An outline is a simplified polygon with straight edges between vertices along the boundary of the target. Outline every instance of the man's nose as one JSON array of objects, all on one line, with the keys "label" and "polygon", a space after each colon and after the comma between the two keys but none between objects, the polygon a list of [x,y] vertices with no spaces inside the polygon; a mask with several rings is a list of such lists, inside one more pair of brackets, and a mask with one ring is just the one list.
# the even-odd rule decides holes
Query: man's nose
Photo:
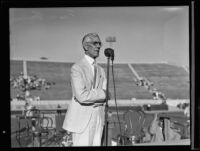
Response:
[{"label": "man's nose", "polygon": [[98,43],[97,42],[96,47],[100,48],[102,46],[100,45],[102,44]]}]

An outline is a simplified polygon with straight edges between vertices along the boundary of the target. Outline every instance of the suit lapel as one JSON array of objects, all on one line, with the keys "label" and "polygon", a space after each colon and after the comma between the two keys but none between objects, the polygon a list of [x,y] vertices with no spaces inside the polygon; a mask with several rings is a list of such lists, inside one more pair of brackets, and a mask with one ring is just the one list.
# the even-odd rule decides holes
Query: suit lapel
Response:
[{"label": "suit lapel", "polygon": [[83,58],[82,61],[83,63],[86,76],[86,78],[87,76],[90,81],[91,81],[91,82],[93,86],[93,73],[91,68],[89,64],[85,58]]},{"label": "suit lapel", "polygon": [[100,69],[98,65],[97,66],[97,73],[96,78],[95,89],[97,87],[100,79]]},{"label": "suit lapel", "polygon": [[[83,63],[86,76],[87,78],[88,76],[88,78],[91,82],[91,86],[93,86],[94,79],[92,70],[88,62],[84,57],[82,60],[82,64]],[[100,81],[98,80],[100,80],[101,70],[100,72],[100,68],[97,64],[97,69],[96,78],[95,87],[96,89]]]}]

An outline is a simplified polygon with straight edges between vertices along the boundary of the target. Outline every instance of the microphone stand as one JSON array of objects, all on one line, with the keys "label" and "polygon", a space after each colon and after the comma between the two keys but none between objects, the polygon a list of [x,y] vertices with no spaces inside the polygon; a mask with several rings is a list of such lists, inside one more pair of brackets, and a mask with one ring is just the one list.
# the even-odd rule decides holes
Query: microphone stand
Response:
[{"label": "microphone stand", "polygon": [[110,61],[110,57],[107,57],[107,82],[106,93],[106,97],[105,112],[105,120],[104,118],[105,122],[104,120],[105,124],[105,129],[104,133],[105,131],[104,136],[104,146],[108,146],[108,119],[107,121],[108,117],[108,112],[107,114],[108,110],[108,106],[109,94],[109,71]]}]

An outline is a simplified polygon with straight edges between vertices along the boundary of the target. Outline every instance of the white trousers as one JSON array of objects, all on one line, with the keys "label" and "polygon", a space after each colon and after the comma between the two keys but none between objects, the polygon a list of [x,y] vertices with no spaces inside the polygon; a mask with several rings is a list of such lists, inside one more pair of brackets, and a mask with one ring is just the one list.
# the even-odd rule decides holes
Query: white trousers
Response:
[{"label": "white trousers", "polygon": [[72,133],[73,145],[74,146],[100,146],[101,144],[101,140],[103,127],[102,120],[100,116],[99,107],[97,107],[93,109],[93,112],[90,120],[88,125],[85,130],[81,133]]}]

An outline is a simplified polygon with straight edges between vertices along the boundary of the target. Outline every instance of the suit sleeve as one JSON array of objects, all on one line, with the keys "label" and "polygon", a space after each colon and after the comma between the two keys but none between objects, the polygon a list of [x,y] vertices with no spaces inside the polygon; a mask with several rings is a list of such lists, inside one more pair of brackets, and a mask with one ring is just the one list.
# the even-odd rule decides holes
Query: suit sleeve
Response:
[{"label": "suit sleeve", "polygon": [[107,81],[105,73],[103,69],[101,68],[103,76],[103,82],[102,89],[106,91],[107,83]]},{"label": "suit sleeve", "polygon": [[74,94],[77,99],[80,103],[93,103],[97,102],[101,100],[103,101],[105,98],[106,97],[105,94],[104,90],[99,88],[98,89],[94,89],[88,90],[86,87],[85,83],[83,79],[83,76],[82,71],[78,65],[73,65],[71,69],[71,83]]}]

